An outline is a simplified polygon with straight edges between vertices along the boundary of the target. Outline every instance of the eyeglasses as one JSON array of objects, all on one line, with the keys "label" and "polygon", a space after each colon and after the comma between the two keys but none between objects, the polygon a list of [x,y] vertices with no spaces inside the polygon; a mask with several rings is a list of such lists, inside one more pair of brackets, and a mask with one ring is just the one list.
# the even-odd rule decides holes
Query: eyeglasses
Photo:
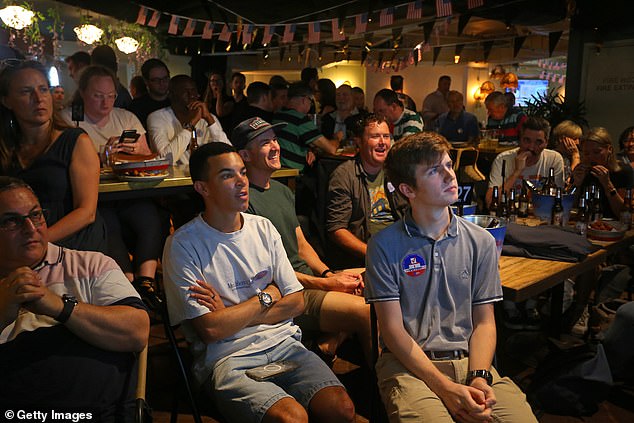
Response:
[{"label": "eyeglasses", "polygon": [[46,223],[46,219],[48,215],[48,210],[44,209],[38,209],[40,210],[35,210],[26,215],[11,214],[0,217],[0,231],[15,231],[23,227],[28,218],[34,227],[39,227]]},{"label": "eyeglasses", "polygon": [[150,77],[149,82],[155,84],[161,83],[165,83],[169,82],[170,78],[169,76],[164,76],[166,77],[158,78],[160,77],[151,78]]}]

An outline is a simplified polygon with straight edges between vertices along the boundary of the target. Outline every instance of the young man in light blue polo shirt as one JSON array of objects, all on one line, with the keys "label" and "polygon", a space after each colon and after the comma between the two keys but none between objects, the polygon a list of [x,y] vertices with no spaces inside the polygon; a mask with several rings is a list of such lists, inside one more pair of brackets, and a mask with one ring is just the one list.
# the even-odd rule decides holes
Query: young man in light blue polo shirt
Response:
[{"label": "young man in light blue polo shirt", "polygon": [[411,210],[404,218],[371,238],[366,255],[366,300],[375,305],[381,334],[382,354],[377,363],[377,377],[383,401],[392,422],[473,422],[480,421],[537,422],[520,389],[509,378],[501,378],[491,365],[495,351],[496,333],[493,303],[503,299],[494,239],[483,229],[453,214],[448,206],[457,200],[457,182],[448,153],[450,146],[444,137],[435,133],[423,132],[404,138],[389,151],[385,164],[386,174],[400,193],[408,199]]}]

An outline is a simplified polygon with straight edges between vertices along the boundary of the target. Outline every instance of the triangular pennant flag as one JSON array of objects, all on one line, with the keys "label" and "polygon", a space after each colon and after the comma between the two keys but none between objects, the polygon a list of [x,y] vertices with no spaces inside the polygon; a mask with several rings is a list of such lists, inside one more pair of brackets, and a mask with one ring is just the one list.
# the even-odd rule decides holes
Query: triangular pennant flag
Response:
[{"label": "triangular pennant flag", "polygon": [[366,13],[361,13],[363,14],[356,15],[355,22],[355,27],[354,34],[360,34],[365,32],[367,28],[368,18],[368,14]]},{"label": "triangular pennant flag", "polygon": [[368,51],[364,49],[361,52],[361,65],[363,65],[365,61],[366,60],[368,55]]},{"label": "triangular pennant flag", "polygon": [[320,39],[320,22],[319,21],[315,22],[308,23],[308,43],[312,44],[316,44],[319,43]]},{"label": "triangular pennant flag", "polygon": [[553,32],[549,33],[549,57],[552,57],[554,51],[556,46],[560,39],[563,33],[563,31],[556,31],[558,32]]},{"label": "triangular pennant flag", "polygon": [[161,16],[161,12],[156,10],[154,10],[152,15],[147,25],[154,28],[157,26]]},{"label": "triangular pennant flag", "polygon": [[423,24],[423,31],[424,39],[426,44],[431,44],[431,34],[433,30],[435,21],[431,21]]},{"label": "triangular pennant flag", "polygon": [[185,37],[192,37],[193,35],[194,29],[195,31],[196,21],[193,19],[188,19],[188,20],[182,35]]},{"label": "triangular pennant flag", "polygon": [[218,38],[220,41],[229,42],[231,38],[232,32],[232,31],[229,25],[225,24],[224,24],[220,34]]},{"label": "triangular pennant flag", "polygon": [[177,15],[172,15],[169,26],[168,31],[168,33],[172,35],[176,35],[178,30],[178,26],[180,19]]},{"label": "triangular pennant flag", "polygon": [[459,17],[458,22],[457,36],[461,36],[463,32],[471,17],[471,15],[467,14],[461,14]]},{"label": "triangular pennant flag", "polygon": [[422,2],[423,1],[419,0],[408,4],[406,19],[410,19],[412,20],[417,19],[421,19],[422,17]]},{"label": "triangular pennant flag", "polygon": [[436,16],[439,17],[443,17],[452,15],[452,5],[451,0],[436,0]]},{"label": "triangular pennant flag", "polygon": [[286,49],[286,47],[282,46],[281,48],[280,46],[279,55],[280,62],[283,61]]},{"label": "triangular pennant flag", "polygon": [[245,44],[252,44],[253,40],[253,30],[254,26],[251,24],[245,24],[244,26],[243,24],[242,37],[242,43]]},{"label": "triangular pennant flag", "polygon": [[433,52],[433,65],[435,65],[441,50],[441,47],[434,47]]},{"label": "triangular pennant flag", "polygon": [[148,9],[144,6],[140,6],[136,22],[136,24],[141,25],[145,25],[145,23],[147,16]]},{"label": "triangular pennant flag", "polygon": [[380,17],[379,24],[380,27],[391,25],[393,24],[394,13],[394,9],[391,7],[387,7],[389,8],[382,9],[380,13]]},{"label": "triangular pennant flag", "polygon": [[202,39],[204,39],[208,40],[212,38],[214,26],[212,22],[207,21],[205,24],[202,35]]},{"label": "triangular pennant flag", "polygon": [[515,37],[514,39],[513,58],[515,58],[518,54],[522,47],[527,37],[528,36],[521,36],[519,37]]},{"label": "triangular pennant flag", "polygon": [[346,37],[345,36],[342,29],[339,28],[339,22],[338,18],[333,18],[332,21],[332,37],[333,41],[344,41]]},{"label": "triangular pennant flag", "polygon": [[285,24],[285,29],[282,40],[283,43],[290,43],[293,41],[295,33],[296,28],[296,24]]},{"label": "triangular pennant flag", "polygon": [[483,41],[484,55],[483,57],[485,62],[488,61],[489,56],[491,52],[494,42],[495,41],[485,41],[484,43]]}]

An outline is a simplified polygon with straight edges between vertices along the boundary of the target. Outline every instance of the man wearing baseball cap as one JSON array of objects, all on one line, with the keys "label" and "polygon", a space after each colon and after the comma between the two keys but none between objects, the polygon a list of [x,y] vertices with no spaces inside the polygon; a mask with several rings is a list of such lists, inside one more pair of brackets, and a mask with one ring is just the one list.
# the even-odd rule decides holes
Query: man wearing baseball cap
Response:
[{"label": "man wearing baseball cap", "polygon": [[369,308],[361,296],[355,295],[361,291],[363,282],[359,274],[339,272],[335,273],[322,261],[304,235],[295,212],[295,197],[292,191],[282,183],[271,179],[272,173],[280,168],[280,148],[273,129],[284,123],[272,125],[258,117],[242,121],[234,130],[232,136],[233,143],[245,164],[249,181],[249,205],[247,212],[268,218],[279,232],[287,255],[299,281],[305,288],[303,292],[305,307],[304,313],[294,319],[304,333],[324,333],[316,341],[314,349],[327,358],[334,356],[338,342],[344,337],[340,333],[357,335],[369,361],[370,340]]}]

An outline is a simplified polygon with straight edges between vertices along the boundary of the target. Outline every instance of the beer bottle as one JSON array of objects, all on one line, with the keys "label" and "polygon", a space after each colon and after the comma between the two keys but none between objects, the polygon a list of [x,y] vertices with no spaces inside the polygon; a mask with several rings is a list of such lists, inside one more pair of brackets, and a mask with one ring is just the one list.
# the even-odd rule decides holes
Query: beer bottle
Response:
[{"label": "beer bottle", "polygon": [[603,216],[602,210],[601,197],[601,189],[597,189],[595,186],[595,191],[593,200],[592,201],[592,211],[591,220],[592,222],[601,220]]},{"label": "beer bottle", "polygon": [[541,194],[543,195],[554,196],[556,195],[557,187],[554,176],[554,169],[552,166],[549,170],[549,175],[542,187]]},{"label": "beer bottle", "polygon": [[551,225],[563,226],[563,218],[564,212],[562,204],[562,197],[561,188],[556,188],[556,195],[553,206],[551,216]]},{"label": "beer bottle", "polygon": [[624,208],[622,212],[621,210],[620,217],[620,222],[625,226],[626,230],[630,230],[632,227],[632,188],[627,188],[625,193],[624,202]]},{"label": "beer bottle", "polygon": [[497,216],[497,212],[499,207],[499,189],[498,185],[493,187],[493,191],[492,200],[489,209],[489,215],[492,216]]},{"label": "beer bottle", "polygon": [[507,199],[507,195],[505,190],[502,190],[501,200],[499,203],[498,208],[497,217],[508,218],[509,216],[509,207]]},{"label": "beer bottle", "polygon": [[190,154],[190,158],[193,153],[198,147],[197,136],[197,131],[194,125],[188,125],[188,130],[189,128],[191,132],[191,136],[189,145],[188,149]]},{"label": "beer bottle", "polygon": [[520,195],[519,197],[518,216],[524,218],[528,217],[529,203],[526,186],[523,185],[521,189]]},{"label": "beer bottle", "polygon": [[575,226],[580,235],[586,236],[588,222],[588,218],[589,214],[585,197],[581,197],[579,201],[577,216],[577,220]]},{"label": "beer bottle", "polygon": [[518,215],[518,208],[516,200],[516,192],[514,187],[510,191],[510,199],[508,208],[509,220],[511,222],[516,222]]}]

